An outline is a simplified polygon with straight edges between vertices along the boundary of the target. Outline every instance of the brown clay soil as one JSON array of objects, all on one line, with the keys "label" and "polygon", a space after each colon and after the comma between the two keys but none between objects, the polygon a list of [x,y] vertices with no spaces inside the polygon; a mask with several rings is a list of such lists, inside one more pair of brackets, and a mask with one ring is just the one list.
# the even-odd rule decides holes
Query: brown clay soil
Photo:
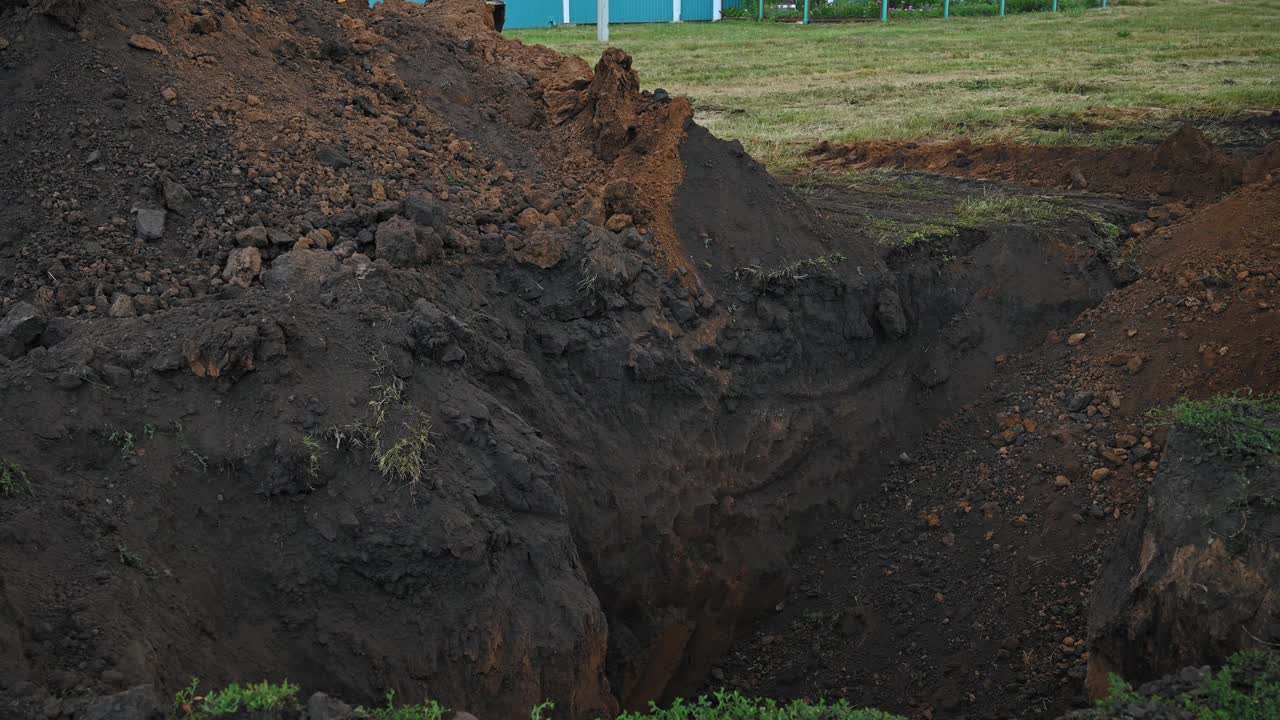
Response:
[{"label": "brown clay soil", "polygon": [[[96,698],[131,686],[284,678],[369,704],[389,689],[493,718],[526,717],[531,704],[554,699],[557,718],[593,718],[725,684],[780,696],[837,696],[922,717],[1040,717],[1081,702],[1088,665],[1084,606],[1104,548],[1158,473],[1163,436],[1144,411],[1179,396],[1238,387],[1277,390],[1278,190],[1266,159],[1228,158],[1191,131],[1169,140],[1175,160],[1153,156],[1108,198],[1104,172],[1054,201],[1087,210],[1051,224],[982,226],[906,250],[878,247],[851,210],[901,220],[929,204],[834,187],[798,193],[768,176],[743,150],[692,124],[689,101],[641,92],[627,55],[610,49],[595,67],[494,34],[484,4],[470,0],[362,5],[314,0],[0,0],[0,153],[0,460],[21,478],[0,496],[0,716],[81,718]],[[989,193],[996,183],[938,179],[955,199]],[[422,461],[417,477],[387,458]],[[1127,229],[1119,243],[1096,218]]]},{"label": "brown clay soil", "polygon": [[[1123,147],[1034,146],[998,144],[982,145],[964,141],[937,143],[898,141],[872,141],[843,145],[821,143],[807,153],[813,162],[828,169],[856,169],[887,168],[1008,181],[1032,187],[1055,188],[1115,194],[1136,198],[1145,196],[1171,198],[1193,203],[1214,199],[1239,185],[1259,180],[1280,166],[1280,141],[1274,141],[1261,148],[1248,148],[1226,151],[1216,148],[1199,129],[1186,125],[1158,144]],[[1280,114],[1262,120],[1276,128],[1272,134],[1280,130]]]}]

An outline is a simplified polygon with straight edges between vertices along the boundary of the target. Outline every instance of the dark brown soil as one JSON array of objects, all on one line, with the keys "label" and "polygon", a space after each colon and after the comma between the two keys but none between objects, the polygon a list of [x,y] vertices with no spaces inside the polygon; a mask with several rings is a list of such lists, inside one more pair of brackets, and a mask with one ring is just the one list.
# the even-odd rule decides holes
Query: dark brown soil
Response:
[{"label": "dark brown soil", "polygon": [[[428,696],[488,718],[525,717],[534,702],[555,700],[557,718],[593,718],[692,693],[718,674],[759,692],[842,695],[892,708],[997,714],[1016,707],[1063,708],[1078,699],[1081,647],[1053,655],[1060,633],[1083,638],[1079,611],[1100,548],[1156,469],[1136,463],[1097,488],[1081,479],[1101,441],[1139,425],[1143,407],[1179,392],[1250,383],[1274,365],[1275,266],[1271,262],[1274,184],[1257,184],[1176,223],[1167,207],[1128,249],[1154,269],[1134,283],[1121,250],[1084,214],[1052,226],[984,226],[916,250],[886,251],[832,207],[864,204],[890,218],[907,212],[898,201],[806,197],[783,188],[740,150],[693,125],[688,100],[643,94],[626,54],[610,50],[596,66],[500,38],[477,0],[380,4],[285,0],[0,3],[0,148],[9,162],[0,186],[0,458],[24,475],[0,500],[0,716],[75,718],[91,698],[147,682],[169,694],[197,675],[208,685],[280,677],[357,702]],[[423,439],[417,481],[378,467],[376,449]],[[1066,430],[1062,448],[1041,428],[992,448],[991,433],[1012,430],[1012,414]],[[1128,227],[1147,205],[1111,199],[1082,205]],[[1161,169],[1180,184],[1188,171],[1235,182],[1235,168],[1211,163]],[[1040,344],[1053,329],[1093,332],[1085,345]],[[1105,358],[1142,350],[1146,369],[1131,377]],[[1082,388],[1104,400],[1064,415],[1060,406]],[[1180,238],[1213,230],[1215,245],[1190,251]],[[1066,491],[1052,486],[1052,471],[1072,474]],[[1008,654],[969,672],[996,645]],[[985,190],[952,180],[957,196]]]},{"label": "dark brown soil", "polygon": [[821,144],[809,151],[810,158],[824,168],[862,169],[883,167],[1008,181],[1030,186],[1116,194],[1128,197],[1161,197],[1196,203],[1213,200],[1243,183],[1258,181],[1280,165],[1280,142],[1273,142],[1261,149],[1248,149],[1237,155],[1222,152],[1198,129],[1185,125],[1157,145],[1115,148],[1107,147],[979,145],[964,141],[945,143],[925,143],[894,141],[873,141],[843,145]]},{"label": "dark brown soil", "polygon": [[[972,402],[954,404],[955,412],[919,441],[904,445],[905,454],[849,509],[796,551],[786,598],[740,639],[711,682],[781,697],[839,697],[917,717],[1052,717],[1088,701],[1085,683],[1092,643],[1087,619],[1092,586],[1118,531],[1144,504],[1149,484],[1158,481],[1164,434],[1145,413],[1175,400],[1247,388],[1263,393],[1280,391],[1280,317],[1280,248],[1275,241],[1280,215],[1280,187],[1270,180],[1249,187],[1130,244],[1143,271],[1139,279],[1050,333],[1042,346],[987,355],[997,372]],[[1237,633],[1189,656],[1191,637],[1175,648],[1161,638],[1178,619],[1168,615],[1143,626],[1139,647],[1164,647],[1161,656],[1107,665],[1143,682],[1188,662],[1206,661],[1253,642]],[[1136,443],[1119,466],[1103,455],[1130,442]],[[1005,282],[991,289],[997,301],[1019,286]],[[982,261],[947,248],[961,266]],[[1111,604],[1124,602],[1124,592],[1110,588]],[[1217,622],[1208,616],[1185,620],[1186,624]],[[1065,342],[1075,333],[1087,333],[1076,346]],[[1101,635],[1114,657],[1117,641]],[[1273,634],[1265,618],[1254,624]],[[1106,583],[1129,580],[1117,572]]]}]

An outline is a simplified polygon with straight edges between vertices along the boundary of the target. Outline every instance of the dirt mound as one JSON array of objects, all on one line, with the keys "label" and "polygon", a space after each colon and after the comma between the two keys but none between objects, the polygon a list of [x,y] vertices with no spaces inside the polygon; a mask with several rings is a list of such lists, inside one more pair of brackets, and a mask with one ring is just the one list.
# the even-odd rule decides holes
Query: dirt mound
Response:
[{"label": "dirt mound", "polygon": [[892,141],[873,141],[843,145],[821,144],[810,150],[809,157],[822,167],[855,169],[885,167],[1009,181],[1032,186],[1118,194],[1130,197],[1146,195],[1200,202],[1211,201],[1242,184],[1259,180],[1280,166],[1280,143],[1271,143],[1254,157],[1231,156],[1220,151],[1197,129],[1185,125],[1158,145],[1111,148],[1059,146],[978,145],[965,141],[946,143],[927,143]]},{"label": "dirt mound", "polygon": [[[1,458],[25,480],[3,498],[1,699],[11,717],[75,715],[86,697],[142,682],[173,690],[195,674],[210,682],[278,676],[368,702],[393,689],[501,718],[550,697],[566,717],[595,717],[697,684],[740,618],[759,611],[785,565],[795,519],[844,493],[832,477],[871,441],[846,426],[815,434],[831,421],[814,400],[832,391],[861,392],[932,318],[927,299],[883,270],[855,235],[832,249],[852,261],[776,288],[764,275],[705,282],[674,222],[673,200],[684,185],[688,101],[640,93],[626,55],[609,52],[594,71],[578,60],[501,39],[480,2],[384,3],[376,10],[318,0],[219,3],[121,0],[84,5],[74,33],[48,15],[6,5],[1,145],[15,159],[0,184],[9,202],[0,208]],[[742,210],[793,230],[797,254],[832,242],[798,204],[780,212],[765,205]],[[804,303],[806,340],[777,322],[772,303]],[[697,153],[707,163],[741,164],[732,147],[701,138]],[[802,262],[753,239],[739,252],[783,265]],[[763,380],[780,372],[795,386],[782,403]],[[743,190],[764,199],[776,189],[760,174]],[[827,366],[865,362],[854,378],[829,376]],[[714,223],[703,228],[719,238],[735,233]]]}]

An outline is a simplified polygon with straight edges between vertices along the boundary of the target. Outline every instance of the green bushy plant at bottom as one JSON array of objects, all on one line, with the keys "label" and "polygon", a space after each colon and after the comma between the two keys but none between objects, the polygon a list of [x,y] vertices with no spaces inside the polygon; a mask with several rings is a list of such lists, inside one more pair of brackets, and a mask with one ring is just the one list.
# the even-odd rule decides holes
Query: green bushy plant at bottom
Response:
[{"label": "green bushy plant at bottom", "polygon": [[688,702],[678,698],[669,708],[652,707],[645,713],[628,712],[621,715],[618,720],[904,720],[899,716],[872,709],[853,709],[844,699],[831,705],[825,702],[811,703],[798,700],[783,704],[775,700],[744,697],[737,692],[719,691],[710,696],[703,696]]},{"label": "green bushy plant at bottom", "polygon": [[298,710],[300,706],[298,699],[299,687],[286,681],[276,684],[265,681],[257,683],[249,683],[243,686],[237,683],[230,684],[220,690],[212,691],[202,697],[196,695],[200,680],[193,678],[189,685],[175,695],[174,715],[185,720],[204,720],[208,718],[225,717],[241,713]]},{"label": "green bushy plant at bottom", "polygon": [[370,720],[442,720],[449,710],[434,700],[425,700],[422,704],[395,706],[395,691],[388,690],[386,696],[386,703],[385,707],[366,709],[362,707],[357,709],[358,716],[370,718]]},{"label": "green bushy plant at bottom", "polygon": [[1112,675],[1108,696],[1098,702],[1099,708],[1106,710],[1153,701],[1158,705],[1180,708],[1192,713],[1197,720],[1275,720],[1280,717],[1280,654],[1263,651],[1243,651],[1232,656],[1222,668],[1210,674],[1203,686],[1171,698],[1153,697],[1149,699],[1137,694],[1130,685],[1118,676]]}]

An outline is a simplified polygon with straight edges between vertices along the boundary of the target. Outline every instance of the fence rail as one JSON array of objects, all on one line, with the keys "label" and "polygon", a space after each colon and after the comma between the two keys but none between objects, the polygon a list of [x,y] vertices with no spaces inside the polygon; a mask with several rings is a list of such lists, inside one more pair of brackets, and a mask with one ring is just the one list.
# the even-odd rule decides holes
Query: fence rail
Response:
[{"label": "fence rail", "polygon": [[724,18],[809,23],[875,21],[888,22],[894,18],[906,18],[968,16],[1004,16],[1012,13],[1035,12],[1056,12],[1108,7],[1109,0],[789,0],[724,0]]}]

